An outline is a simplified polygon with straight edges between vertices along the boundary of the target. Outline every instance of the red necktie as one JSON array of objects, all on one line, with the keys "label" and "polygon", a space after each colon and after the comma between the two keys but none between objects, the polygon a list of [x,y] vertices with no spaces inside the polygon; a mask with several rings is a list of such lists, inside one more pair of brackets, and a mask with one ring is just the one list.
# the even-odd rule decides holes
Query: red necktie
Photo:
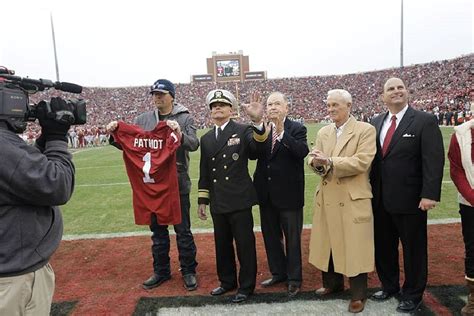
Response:
[{"label": "red necktie", "polygon": [[385,156],[394,133],[396,129],[396,119],[397,119],[395,115],[392,115],[391,120],[391,124],[386,134],[383,144],[382,151],[382,155]]},{"label": "red necktie", "polygon": [[272,154],[274,149],[278,136],[278,134],[277,134],[275,126],[273,126],[272,129],[272,141],[271,152]]}]

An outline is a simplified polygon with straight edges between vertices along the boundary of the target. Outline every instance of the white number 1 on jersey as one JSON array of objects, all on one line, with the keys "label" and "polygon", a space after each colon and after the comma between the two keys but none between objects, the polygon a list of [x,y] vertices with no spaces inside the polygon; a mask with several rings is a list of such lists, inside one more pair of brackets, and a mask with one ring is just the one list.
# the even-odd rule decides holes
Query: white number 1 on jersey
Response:
[{"label": "white number 1 on jersey", "polygon": [[150,177],[151,161],[151,153],[149,152],[145,154],[142,160],[146,163],[144,165],[142,169],[142,170],[144,173],[143,182],[146,183],[155,183],[154,179]]}]

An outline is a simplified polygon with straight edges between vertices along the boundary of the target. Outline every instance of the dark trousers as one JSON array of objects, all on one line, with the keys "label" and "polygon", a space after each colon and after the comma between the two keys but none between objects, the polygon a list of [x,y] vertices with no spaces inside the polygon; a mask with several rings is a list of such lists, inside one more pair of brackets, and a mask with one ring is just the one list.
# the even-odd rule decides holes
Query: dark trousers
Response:
[{"label": "dark trousers", "polygon": [[421,300],[426,287],[428,270],[427,253],[427,212],[421,210],[415,214],[393,214],[386,212],[383,206],[374,209],[375,262],[378,275],[384,290],[391,293],[399,292],[400,287],[399,280],[399,254],[398,247],[400,239],[402,244],[404,261],[404,268],[405,280],[402,289],[402,300]]},{"label": "dark trousers", "polygon": [[[332,253],[331,253],[328,266],[328,272],[322,271],[323,287],[330,289],[337,290],[344,290],[344,276],[341,274],[334,271],[334,266],[332,257]],[[366,299],[367,295],[367,287],[368,277],[367,273],[362,273],[353,277],[349,277],[349,282],[352,300],[361,300]]]},{"label": "dark trousers", "polygon": [[461,204],[459,204],[461,217],[463,238],[465,246],[465,275],[469,278],[474,278],[474,207]]},{"label": "dark trousers", "polygon": [[216,257],[217,274],[220,282],[220,286],[226,289],[232,289],[237,287],[237,270],[235,258],[234,239],[237,252],[240,268],[238,276],[239,285],[238,292],[247,295],[252,294],[255,288],[257,267],[256,255],[255,236],[253,230],[253,220],[251,208],[228,213],[222,214],[211,213],[213,221]]},{"label": "dark trousers", "polygon": [[301,239],[303,223],[303,209],[293,210],[286,210],[278,209],[272,205],[260,207],[261,227],[270,271],[273,277],[279,279],[287,279],[289,284],[300,286],[302,281]]},{"label": "dark trousers", "polygon": [[[190,227],[190,205],[189,194],[184,194],[180,196],[182,223],[173,226],[176,234],[176,238],[179,255],[180,269],[182,275],[191,274],[195,274],[197,265],[196,256],[196,247]],[[158,225],[156,217],[153,213],[151,217],[151,222],[150,229],[153,233],[151,238],[153,243],[152,245],[153,265],[155,275],[164,276],[168,276],[171,274],[169,253],[170,249],[170,241],[168,227],[167,225]]]}]

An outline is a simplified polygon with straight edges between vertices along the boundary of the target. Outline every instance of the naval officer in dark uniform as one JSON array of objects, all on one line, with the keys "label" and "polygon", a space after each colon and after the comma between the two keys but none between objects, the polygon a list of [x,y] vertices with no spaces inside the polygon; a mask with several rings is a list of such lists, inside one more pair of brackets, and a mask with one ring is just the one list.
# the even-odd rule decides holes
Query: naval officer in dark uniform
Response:
[{"label": "naval officer in dark uniform", "polygon": [[[212,91],[207,95],[206,102],[210,109],[211,118],[216,126],[201,137],[200,173],[198,186],[199,190],[198,199],[198,217],[206,220],[206,206],[210,203],[210,211],[213,221],[217,271],[220,285],[211,292],[214,297],[238,288],[237,294],[232,298],[232,302],[237,303],[244,301],[253,293],[256,282],[257,263],[256,258],[255,238],[253,228],[252,206],[257,204],[257,196],[248,169],[248,161],[251,156],[255,156],[258,142],[264,142],[268,134],[265,129],[261,132],[247,125],[234,122],[231,118],[237,106],[237,101],[230,91],[218,89]],[[246,110],[253,122],[260,121],[264,111],[260,108],[257,120],[250,110]],[[240,267],[238,275],[234,253],[234,240]]]}]

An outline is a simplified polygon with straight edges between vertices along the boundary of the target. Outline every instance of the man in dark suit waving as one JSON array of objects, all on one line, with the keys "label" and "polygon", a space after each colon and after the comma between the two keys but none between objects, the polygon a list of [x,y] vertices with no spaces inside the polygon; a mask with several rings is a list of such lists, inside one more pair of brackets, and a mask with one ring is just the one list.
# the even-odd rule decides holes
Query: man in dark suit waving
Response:
[{"label": "man in dark suit waving", "polygon": [[[260,206],[261,226],[269,267],[272,277],[262,282],[264,288],[284,281],[288,281],[288,294],[291,298],[299,292],[302,280],[301,247],[301,235],[303,223],[304,189],[304,159],[309,151],[307,144],[307,131],[305,126],[287,118],[288,110],[288,99],[283,93],[273,92],[267,97],[266,108],[267,121],[271,122],[271,128],[269,136],[263,144],[263,150],[258,151],[258,161],[254,176],[254,182]],[[255,94],[252,101],[259,101]]]},{"label": "man in dark suit waving", "polygon": [[[442,137],[435,116],[414,109],[408,106],[408,93],[402,80],[398,78],[391,78],[384,84],[383,100],[389,111],[373,119],[372,123],[377,130],[377,153],[372,164],[371,181],[373,192],[374,231],[375,235],[375,259],[377,272],[383,288],[371,297],[376,300],[385,300],[401,292],[401,299],[396,311],[409,313],[414,312],[420,306],[427,281],[427,211],[434,208],[440,199],[444,162],[444,151]],[[405,281],[400,292],[398,248],[399,240],[402,242],[404,261]]]}]

